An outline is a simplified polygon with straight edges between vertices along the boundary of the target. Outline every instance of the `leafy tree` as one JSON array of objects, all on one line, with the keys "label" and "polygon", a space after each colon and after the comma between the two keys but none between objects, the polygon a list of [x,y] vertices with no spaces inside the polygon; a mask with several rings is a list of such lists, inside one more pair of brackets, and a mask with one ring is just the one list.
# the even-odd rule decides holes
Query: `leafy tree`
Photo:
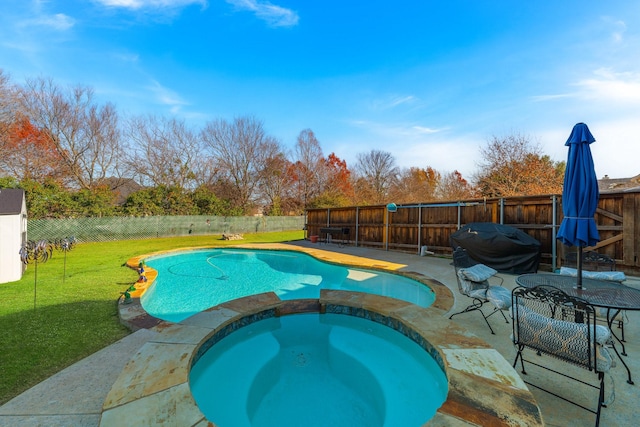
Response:
[{"label": "leafy tree", "polygon": [[33,180],[25,180],[20,183],[21,187],[25,190],[27,210],[30,219],[53,218],[61,218],[72,217],[78,211],[72,197],[72,193],[65,189],[61,184],[54,180],[50,179],[46,179],[44,184]]},{"label": "leafy tree", "polygon": [[115,199],[115,195],[111,189],[105,185],[101,185],[88,189],[81,189],[71,194],[71,198],[75,206],[77,216],[87,216],[94,217],[113,216],[116,212],[114,201]]},{"label": "leafy tree", "polygon": [[192,200],[195,206],[197,206],[199,215],[208,215],[231,216],[241,214],[237,211],[233,211],[228,200],[219,199],[212,190],[208,186],[202,185],[195,189],[191,195]]},{"label": "leafy tree", "polygon": [[562,190],[564,163],[554,162],[547,156],[542,155],[540,146],[532,143],[527,137],[519,134],[514,134],[501,138],[494,136],[481,151],[483,161],[480,165],[480,170],[475,177],[476,185],[481,196],[492,197],[501,197],[558,193]]},{"label": "leafy tree", "polygon": [[351,173],[347,167],[346,161],[340,159],[335,153],[331,153],[324,161],[325,172],[323,174],[325,177],[325,182],[321,192],[311,200],[309,207],[317,208],[324,207],[336,207],[347,206],[353,203],[354,192],[350,177]]},{"label": "leafy tree", "polygon": [[130,194],[122,206],[122,210],[125,215],[132,216],[145,216],[164,215],[164,209],[161,202],[156,196],[155,188],[149,188],[137,191]]},{"label": "leafy tree", "polygon": [[15,189],[20,188],[20,184],[18,180],[13,177],[9,176],[5,176],[7,177],[0,177],[0,189],[2,188],[6,188]]},{"label": "leafy tree", "polygon": [[351,182],[351,172],[347,167],[346,161],[340,159],[335,153],[331,153],[325,161],[325,166],[327,170],[327,174],[326,189],[340,193],[343,196],[347,198],[353,198],[354,192]]},{"label": "leafy tree", "polygon": [[148,188],[130,194],[123,206],[124,214],[138,216],[165,215],[193,215],[198,214],[198,209],[188,193],[183,189],[177,186],[169,187],[161,185],[156,187]]},{"label": "leafy tree", "polygon": [[3,136],[0,140],[0,169],[20,180],[35,180],[43,183],[46,178],[58,178],[62,175],[60,165],[61,159],[53,143],[47,134],[34,126],[25,115],[18,114],[11,123],[5,123]]},{"label": "leafy tree", "polygon": [[458,201],[475,197],[475,191],[472,185],[464,178],[458,170],[445,174],[440,181],[437,187],[436,192],[437,199],[442,200]]},{"label": "leafy tree", "polygon": [[429,201],[435,199],[437,187],[441,178],[441,174],[431,167],[427,167],[426,169],[414,167],[406,168],[401,171],[395,184],[390,190],[392,199],[397,202],[401,203],[420,202]]}]

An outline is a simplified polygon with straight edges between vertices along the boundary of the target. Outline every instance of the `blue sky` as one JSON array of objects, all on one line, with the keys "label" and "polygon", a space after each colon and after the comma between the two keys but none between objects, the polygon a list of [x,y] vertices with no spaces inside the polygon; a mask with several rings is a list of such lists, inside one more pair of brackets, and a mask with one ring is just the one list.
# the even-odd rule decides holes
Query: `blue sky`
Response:
[{"label": "blue sky", "polygon": [[102,102],[113,102],[122,114],[152,114],[181,117],[196,128],[213,119],[252,115],[263,121],[267,132],[292,148],[301,129],[313,129],[326,155],[333,152],[353,166],[357,154],[374,149],[392,152],[399,166],[432,167],[443,173],[459,170],[469,179],[476,172],[482,146],[491,138],[517,133],[527,136],[555,160],[566,160],[565,142],[575,122],[586,122],[597,140],[592,146],[597,175],[615,178],[640,175],[640,2],[625,0],[541,0],[534,2],[463,0],[439,1],[253,0],[2,0],[0,7],[0,67],[18,84],[31,77],[50,77],[62,85],[91,85]]}]

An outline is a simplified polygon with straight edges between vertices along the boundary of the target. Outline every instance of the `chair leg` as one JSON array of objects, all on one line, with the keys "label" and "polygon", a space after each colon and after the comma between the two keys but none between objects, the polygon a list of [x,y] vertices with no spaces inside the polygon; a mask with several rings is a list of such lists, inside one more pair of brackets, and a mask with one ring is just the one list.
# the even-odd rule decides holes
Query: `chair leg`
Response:
[{"label": "chair leg", "polygon": [[604,373],[600,372],[599,371],[598,375],[600,382],[600,387],[598,401],[598,405],[596,413],[596,421],[595,426],[598,427],[600,421],[601,409],[603,406],[605,394]]},{"label": "chair leg", "polygon": [[474,302],[463,310],[454,314],[450,315],[449,319],[452,319],[454,316],[474,311],[479,311],[485,321],[491,332],[491,333],[495,335],[495,333],[492,328],[487,319],[492,313],[488,316],[485,315],[481,308],[485,302],[477,298],[472,299]]},{"label": "chair leg", "polygon": [[519,358],[520,360],[521,365],[522,371],[521,369],[522,374],[526,375],[527,374],[524,367],[524,361],[523,357],[522,352],[524,348],[523,346],[518,345],[518,349],[515,360],[514,361],[513,366],[514,370],[517,364]]},{"label": "chair leg", "polygon": [[456,315],[465,313],[477,310],[480,310],[482,306],[484,303],[483,301],[477,298],[474,298],[472,304],[468,306],[463,310],[459,312],[453,314],[448,318],[450,319]]},{"label": "chair leg", "polygon": [[483,317],[485,321],[491,332],[491,334],[495,335],[495,333],[490,324],[488,320],[488,316],[487,315],[486,317],[482,311],[483,310],[479,310]]},{"label": "chair leg", "polygon": [[508,324],[509,322],[503,311],[503,310],[496,308],[490,314],[486,316],[487,318],[491,316],[497,312],[499,312],[502,316],[506,323]]}]

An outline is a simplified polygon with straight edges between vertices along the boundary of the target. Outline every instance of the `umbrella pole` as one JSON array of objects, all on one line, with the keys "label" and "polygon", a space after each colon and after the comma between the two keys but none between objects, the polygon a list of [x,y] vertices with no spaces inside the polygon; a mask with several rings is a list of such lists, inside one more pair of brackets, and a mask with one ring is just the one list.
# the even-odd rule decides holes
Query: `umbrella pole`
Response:
[{"label": "umbrella pole", "polygon": [[577,289],[583,289],[582,284],[582,245],[578,245],[577,256]]}]

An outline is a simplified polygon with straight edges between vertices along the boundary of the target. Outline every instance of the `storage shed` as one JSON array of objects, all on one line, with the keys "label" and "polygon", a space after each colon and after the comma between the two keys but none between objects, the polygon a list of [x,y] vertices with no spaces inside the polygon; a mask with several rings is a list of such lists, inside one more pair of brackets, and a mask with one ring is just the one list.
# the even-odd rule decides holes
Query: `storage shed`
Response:
[{"label": "storage shed", "polygon": [[25,267],[21,261],[19,252],[22,245],[27,239],[27,213],[24,189],[10,189],[0,188],[0,284],[20,280]]}]

